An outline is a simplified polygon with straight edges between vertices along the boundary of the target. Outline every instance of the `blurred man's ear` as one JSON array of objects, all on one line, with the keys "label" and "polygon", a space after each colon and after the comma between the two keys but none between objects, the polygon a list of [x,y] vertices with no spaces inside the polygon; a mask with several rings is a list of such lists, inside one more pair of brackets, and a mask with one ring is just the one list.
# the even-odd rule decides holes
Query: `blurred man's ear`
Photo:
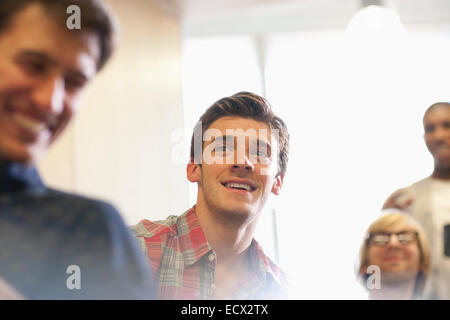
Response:
[{"label": "blurred man's ear", "polygon": [[283,183],[283,181],[285,174],[279,174],[275,179],[273,183],[272,190],[271,190],[275,195],[279,195],[280,194]]},{"label": "blurred man's ear", "polygon": [[201,165],[194,162],[194,159],[191,159],[189,163],[188,162],[186,170],[187,174],[187,177],[190,182],[199,182],[201,179]]}]

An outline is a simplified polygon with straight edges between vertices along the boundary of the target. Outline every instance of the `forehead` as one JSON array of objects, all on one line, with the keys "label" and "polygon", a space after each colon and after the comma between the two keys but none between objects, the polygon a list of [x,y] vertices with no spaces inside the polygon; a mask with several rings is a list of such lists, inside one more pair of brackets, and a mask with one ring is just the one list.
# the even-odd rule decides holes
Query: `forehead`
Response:
[{"label": "forehead", "polygon": [[445,121],[450,121],[450,105],[448,104],[440,104],[433,107],[426,112],[424,116],[424,123],[434,122]]},{"label": "forehead", "polygon": [[416,231],[416,230],[413,225],[405,221],[397,221],[396,223],[392,223],[386,226],[381,226],[377,228],[373,231],[371,232],[382,232],[395,233],[403,231]]},{"label": "forehead", "polygon": [[266,130],[268,134],[272,133],[270,127],[266,123],[254,120],[254,119],[239,117],[230,116],[226,116],[218,119],[211,123],[208,129],[216,129],[221,131],[225,135],[227,130],[233,130],[237,132],[240,129],[244,131],[253,129],[257,133],[261,130]]},{"label": "forehead", "polygon": [[24,50],[43,53],[63,66],[81,68],[89,75],[96,72],[96,66],[100,53],[100,49],[98,39],[94,34],[67,29],[64,19],[58,19],[53,15],[44,7],[38,3],[34,3],[25,7],[16,13],[5,30],[0,33],[0,43],[2,51],[7,50],[12,55]]}]

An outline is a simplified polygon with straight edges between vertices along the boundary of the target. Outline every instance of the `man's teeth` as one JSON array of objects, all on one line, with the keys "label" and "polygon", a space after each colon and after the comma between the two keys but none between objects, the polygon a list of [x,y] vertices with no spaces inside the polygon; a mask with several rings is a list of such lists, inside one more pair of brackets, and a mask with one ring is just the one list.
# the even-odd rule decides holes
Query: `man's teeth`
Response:
[{"label": "man's teeth", "polygon": [[46,128],[46,124],[39,121],[34,120],[30,118],[17,113],[14,113],[12,117],[13,119],[18,125],[27,130],[36,133],[38,133]]},{"label": "man's teeth", "polygon": [[250,185],[237,183],[228,183],[227,182],[226,187],[232,188],[243,189],[248,191],[252,191],[250,190],[252,189]]}]

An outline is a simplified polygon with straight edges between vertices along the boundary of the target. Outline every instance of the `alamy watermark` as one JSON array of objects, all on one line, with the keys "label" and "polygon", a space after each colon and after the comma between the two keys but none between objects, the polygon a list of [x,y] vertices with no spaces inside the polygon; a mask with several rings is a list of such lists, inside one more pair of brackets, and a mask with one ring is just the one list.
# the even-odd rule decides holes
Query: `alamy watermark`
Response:
[{"label": "alamy watermark", "polygon": [[372,290],[377,289],[377,290],[381,289],[381,274],[380,267],[376,265],[369,265],[367,269],[367,274],[371,274],[367,277],[366,283],[367,289]]},{"label": "alamy watermark", "polygon": [[77,265],[69,265],[66,270],[66,274],[70,274],[66,281],[66,285],[67,289],[72,290],[76,289],[79,290],[81,289],[81,270],[79,266]]},{"label": "alamy watermark", "polygon": [[81,10],[79,6],[75,5],[71,5],[67,7],[66,12],[66,13],[71,15],[66,19],[66,25],[69,30],[80,30],[81,28]]}]

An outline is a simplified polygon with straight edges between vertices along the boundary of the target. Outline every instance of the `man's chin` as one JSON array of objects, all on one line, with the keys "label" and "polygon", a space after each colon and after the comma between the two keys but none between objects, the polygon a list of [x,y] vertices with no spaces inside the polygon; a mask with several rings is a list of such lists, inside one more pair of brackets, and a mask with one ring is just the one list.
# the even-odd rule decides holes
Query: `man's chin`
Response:
[{"label": "man's chin", "polygon": [[438,173],[443,173],[445,174],[450,173],[450,159],[436,159],[435,162],[435,171],[440,172]]},{"label": "man's chin", "polygon": [[254,212],[253,207],[240,204],[236,204],[238,205],[229,205],[223,208],[222,210],[227,216],[235,219],[236,220],[247,220],[253,216],[254,216]]},{"label": "man's chin", "polygon": [[0,158],[2,161],[11,162],[21,163],[27,165],[34,165],[39,159],[41,153],[34,151],[30,148],[19,147],[15,146],[17,147],[3,148],[0,147]]}]

